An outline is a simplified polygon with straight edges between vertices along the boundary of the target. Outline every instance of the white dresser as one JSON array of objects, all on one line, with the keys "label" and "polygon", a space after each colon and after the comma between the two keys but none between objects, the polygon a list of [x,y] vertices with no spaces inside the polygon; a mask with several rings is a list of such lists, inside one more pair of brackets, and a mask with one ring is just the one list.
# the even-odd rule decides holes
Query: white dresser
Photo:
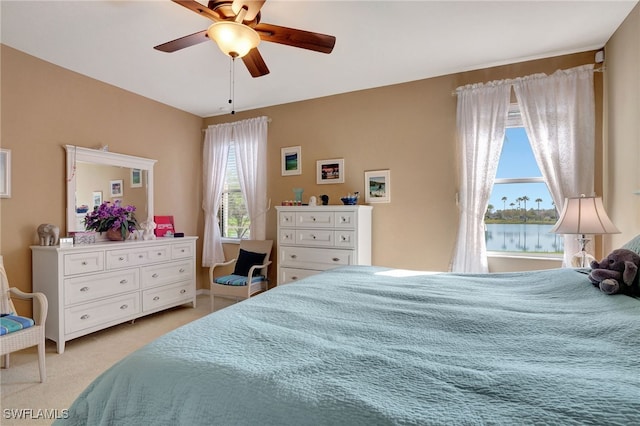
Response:
[{"label": "white dresser", "polygon": [[287,284],[322,271],[345,265],[371,265],[371,230],[372,206],[358,205],[355,206],[280,206],[276,207],[278,214],[278,251],[277,264],[278,284]]},{"label": "white dresser", "polygon": [[31,246],[32,258],[33,292],[42,292],[47,296],[49,304],[45,335],[57,343],[57,353],[63,353],[66,341],[155,312],[186,303],[196,306],[195,244],[197,237],[163,238],[146,241],[102,242],[71,247]]}]

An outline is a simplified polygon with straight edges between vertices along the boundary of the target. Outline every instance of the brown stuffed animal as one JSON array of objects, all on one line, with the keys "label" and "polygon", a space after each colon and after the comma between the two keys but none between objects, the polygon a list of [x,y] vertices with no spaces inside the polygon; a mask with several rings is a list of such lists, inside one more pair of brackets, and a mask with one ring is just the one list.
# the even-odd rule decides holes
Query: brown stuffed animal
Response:
[{"label": "brown stuffed animal", "polygon": [[591,266],[592,270],[589,275],[589,278],[593,284],[606,294],[615,294],[619,293],[631,295],[640,295],[640,273],[637,272],[640,267],[640,256],[631,250],[623,249],[616,249],[600,262],[592,261]]}]

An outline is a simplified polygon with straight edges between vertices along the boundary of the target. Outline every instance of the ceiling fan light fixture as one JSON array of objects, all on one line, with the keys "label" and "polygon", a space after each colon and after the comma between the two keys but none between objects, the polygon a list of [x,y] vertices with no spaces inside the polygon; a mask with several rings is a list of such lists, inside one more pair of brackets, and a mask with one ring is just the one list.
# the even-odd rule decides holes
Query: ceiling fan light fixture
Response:
[{"label": "ceiling fan light fixture", "polygon": [[214,23],[208,28],[207,33],[210,39],[215,41],[223,53],[234,58],[238,57],[242,57],[249,53],[250,50],[258,46],[260,41],[260,37],[254,29],[246,25],[232,21],[220,21]]}]

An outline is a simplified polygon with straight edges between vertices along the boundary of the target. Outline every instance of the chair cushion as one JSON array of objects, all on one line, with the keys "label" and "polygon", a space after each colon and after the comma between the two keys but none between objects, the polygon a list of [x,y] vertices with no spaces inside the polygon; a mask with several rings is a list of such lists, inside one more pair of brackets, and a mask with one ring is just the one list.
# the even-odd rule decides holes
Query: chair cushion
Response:
[{"label": "chair cushion", "polygon": [[16,315],[5,315],[0,318],[0,336],[31,327],[35,324],[33,319]]},{"label": "chair cushion", "polygon": [[243,249],[240,249],[233,273],[235,275],[247,276],[251,267],[255,265],[263,265],[266,255],[265,253],[259,253],[247,251]]},{"label": "chair cushion", "polygon": [[[247,284],[247,276],[244,276],[233,274],[219,277],[214,280],[215,283],[224,285],[237,286],[243,286]],[[253,283],[264,281],[265,277],[263,276],[255,276],[251,278]]]}]

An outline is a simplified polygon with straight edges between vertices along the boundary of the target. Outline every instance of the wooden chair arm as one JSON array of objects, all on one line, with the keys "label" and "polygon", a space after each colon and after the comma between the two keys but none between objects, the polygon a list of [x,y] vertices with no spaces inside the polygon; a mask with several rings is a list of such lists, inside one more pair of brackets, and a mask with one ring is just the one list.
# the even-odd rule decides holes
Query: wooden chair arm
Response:
[{"label": "wooden chair arm", "polygon": [[48,301],[46,297],[43,293],[38,292],[32,293],[27,293],[22,291],[14,287],[9,288],[9,292],[17,298],[24,300],[33,300],[33,318],[36,325],[43,325],[46,321],[47,314],[48,308]]}]

